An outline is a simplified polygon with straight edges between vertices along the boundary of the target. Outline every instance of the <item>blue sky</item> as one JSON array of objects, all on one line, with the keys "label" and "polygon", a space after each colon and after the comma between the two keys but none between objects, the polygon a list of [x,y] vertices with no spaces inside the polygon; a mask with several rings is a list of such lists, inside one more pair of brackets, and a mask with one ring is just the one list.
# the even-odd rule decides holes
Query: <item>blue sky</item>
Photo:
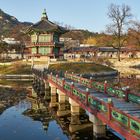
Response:
[{"label": "blue sky", "polygon": [[78,29],[87,29],[94,32],[99,32],[104,31],[106,26],[110,21],[107,17],[108,5],[109,7],[110,3],[120,4],[124,3],[130,6],[134,15],[134,19],[140,20],[140,0],[0,0],[0,8],[9,14],[15,16],[18,20],[23,21],[33,22],[34,23],[40,20],[41,14],[44,8],[46,8],[49,19],[48,20],[61,22],[61,23],[70,25]]}]

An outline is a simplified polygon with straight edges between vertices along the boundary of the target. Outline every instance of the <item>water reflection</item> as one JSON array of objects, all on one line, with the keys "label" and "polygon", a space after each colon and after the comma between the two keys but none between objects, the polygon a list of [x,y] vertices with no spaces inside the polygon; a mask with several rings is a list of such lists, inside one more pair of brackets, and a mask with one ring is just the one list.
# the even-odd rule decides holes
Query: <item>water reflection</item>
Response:
[{"label": "water reflection", "polygon": [[[55,130],[51,128],[52,130],[51,132],[49,126],[54,127],[51,125],[56,125],[53,123],[57,123],[58,125],[59,130],[63,131],[63,135],[68,137],[67,138],[67,139],[74,140],[79,140],[77,139],[84,140],[95,140],[95,138],[93,136],[93,125],[89,120],[89,118],[86,112],[82,110],[79,112],[83,112],[79,114],[81,115],[71,115],[70,109],[70,105],[68,101],[65,102],[67,103],[60,103],[56,102],[56,97],[53,96],[54,99],[55,97],[55,106],[52,106],[52,102],[54,105],[54,100],[51,99],[51,98],[47,100],[42,97],[37,96],[37,92],[35,96],[34,90],[32,90],[33,96],[29,95],[28,100],[31,104],[31,108],[25,111],[24,113],[25,115],[30,117],[34,120],[40,121],[42,123],[43,127],[46,132],[47,135],[51,135],[51,136],[55,134],[59,134],[58,130],[57,129]],[[120,139],[114,136],[113,135],[113,134],[108,131],[107,130],[107,135],[106,139],[114,139],[118,140]],[[58,135],[57,138],[59,138]],[[62,138],[61,138],[62,140],[64,139]]]},{"label": "water reflection", "polygon": [[[10,108],[3,112],[3,113],[0,117],[0,140],[12,140],[10,139],[17,140],[32,140],[30,139],[37,140],[44,140],[48,139],[52,140],[59,139],[66,140],[68,139],[66,135],[63,134],[62,130],[61,130],[56,122],[57,121],[52,120],[46,121],[46,120],[48,120],[47,115],[43,113],[40,114],[44,114],[45,118],[45,120],[44,121],[43,118],[42,116],[38,116],[38,117],[33,120],[29,117],[24,116],[22,113],[23,112],[30,108],[31,106],[30,102],[22,101],[17,105]],[[46,125],[48,126],[47,131],[44,131],[44,128]],[[47,125],[46,122],[47,122],[49,123]],[[43,122],[43,121],[45,122],[44,124]],[[37,114],[39,115],[39,113]],[[42,126],[44,125],[44,127]],[[37,121],[34,121],[35,120]]]},{"label": "water reflection", "polygon": [[[50,123],[50,121],[54,121],[55,120],[59,125],[62,130],[63,128],[63,131],[66,135],[67,133],[68,139],[74,140],[77,139],[93,139],[92,123],[89,122],[88,117],[86,114],[80,116],[78,115],[71,115],[70,112],[70,106],[68,102],[67,102],[64,104],[58,104],[58,106],[53,108],[50,108],[50,102],[44,102],[42,106],[41,98],[39,101],[41,102],[38,102],[38,98],[34,99],[31,96],[27,98],[31,103],[32,108],[27,110],[24,114],[25,114],[28,116],[32,117],[32,119],[41,121],[43,125],[44,129],[47,131],[48,134],[48,127]],[[88,131],[87,131],[85,130],[83,131],[84,128],[88,128]],[[88,136],[87,137],[87,132],[88,132]]]}]

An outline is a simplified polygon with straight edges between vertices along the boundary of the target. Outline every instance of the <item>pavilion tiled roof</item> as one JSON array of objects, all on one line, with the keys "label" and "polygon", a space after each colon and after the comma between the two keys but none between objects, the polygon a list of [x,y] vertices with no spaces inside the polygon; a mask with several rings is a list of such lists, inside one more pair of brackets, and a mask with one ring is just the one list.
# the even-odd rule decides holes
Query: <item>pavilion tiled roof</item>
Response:
[{"label": "pavilion tiled roof", "polygon": [[30,27],[30,31],[31,30],[42,32],[55,32],[55,31],[60,33],[64,33],[68,31],[64,28],[58,25],[57,25],[54,23],[48,20],[42,20],[38,22]]},{"label": "pavilion tiled roof", "polygon": [[60,26],[50,21],[49,21],[45,10],[42,14],[41,21],[38,22],[29,27],[29,30],[28,28],[27,33],[29,33],[33,31],[40,32],[44,32],[42,33],[47,32],[57,32],[61,34],[62,34],[68,31],[68,30],[63,27]]}]

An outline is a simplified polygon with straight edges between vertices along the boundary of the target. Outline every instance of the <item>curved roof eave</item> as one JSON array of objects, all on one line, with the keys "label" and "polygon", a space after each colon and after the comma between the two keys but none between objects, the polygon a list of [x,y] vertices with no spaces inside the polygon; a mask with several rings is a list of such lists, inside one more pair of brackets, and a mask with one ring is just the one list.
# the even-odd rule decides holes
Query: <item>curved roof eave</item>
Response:
[{"label": "curved roof eave", "polygon": [[29,33],[29,35],[32,31],[39,32],[57,32],[63,34],[69,31],[63,27],[60,26],[55,24],[55,23],[52,22],[48,20],[42,20],[29,27],[29,30],[28,28],[27,33]]}]

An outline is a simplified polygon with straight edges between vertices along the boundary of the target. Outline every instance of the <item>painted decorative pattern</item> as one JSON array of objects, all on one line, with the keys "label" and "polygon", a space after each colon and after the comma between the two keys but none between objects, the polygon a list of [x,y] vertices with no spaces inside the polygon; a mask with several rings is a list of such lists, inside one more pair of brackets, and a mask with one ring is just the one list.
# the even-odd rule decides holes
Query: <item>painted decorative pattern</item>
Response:
[{"label": "painted decorative pattern", "polygon": [[75,89],[73,89],[73,94],[78,97],[82,100],[84,100],[85,102],[86,96],[86,95],[82,93],[81,93]]},{"label": "painted decorative pattern", "polygon": [[140,123],[134,120],[130,119],[130,129],[131,129],[137,133],[140,134]]},{"label": "painted decorative pattern", "polygon": [[75,89],[73,89],[73,93],[74,95],[79,96],[79,92]]},{"label": "painted decorative pattern", "polygon": [[88,103],[92,105],[94,105],[93,99],[90,97],[88,97]]},{"label": "painted decorative pattern", "polygon": [[100,84],[96,82],[94,82],[93,81],[92,86],[98,90],[103,92],[104,90],[104,85]]},{"label": "painted decorative pattern", "polygon": [[69,85],[65,84],[64,87],[64,89],[70,91],[71,89],[71,87]]},{"label": "painted decorative pattern", "polygon": [[96,82],[92,82],[92,85],[95,89],[97,85],[97,83]]},{"label": "painted decorative pattern", "polygon": [[128,94],[128,100],[132,102],[140,104],[140,96],[139,96],[132,94]]},{"label": "painted decorative pattern", "polygon": [[128,117],[114,110],[112,110],[111,115],[112,113],[112,117],[116,120],[120,122],[126,126],[128,126]]},{"label": "painted decorative pattern", "polygon": [[107,112],[107,107],[105,105],[101,104],[98,105],[99,107],[98,106],[99,110],[104,111],[102,112]]},{"label": "painted decorative pattern", "polygon": [[88,103],[92,105],[92,106],[96,108],[100,111],[107,112],[107,107],[100,102],[96,100],[92,99],[94,98],[88,97]]},{"label": "painted decorative pattern", "polygon": [[86,99],[86,95],[85,94],[81,94],[81,97],[84,101]]},{"label": "painted decorative pattern", "polygon": [[107,92],[111,95],[114,96],[118,96],[120,98],[124,98],[125,96],[125,95],[124,91],[118,89],[114,89],[111,87],[109,88],[107,88]]}]

